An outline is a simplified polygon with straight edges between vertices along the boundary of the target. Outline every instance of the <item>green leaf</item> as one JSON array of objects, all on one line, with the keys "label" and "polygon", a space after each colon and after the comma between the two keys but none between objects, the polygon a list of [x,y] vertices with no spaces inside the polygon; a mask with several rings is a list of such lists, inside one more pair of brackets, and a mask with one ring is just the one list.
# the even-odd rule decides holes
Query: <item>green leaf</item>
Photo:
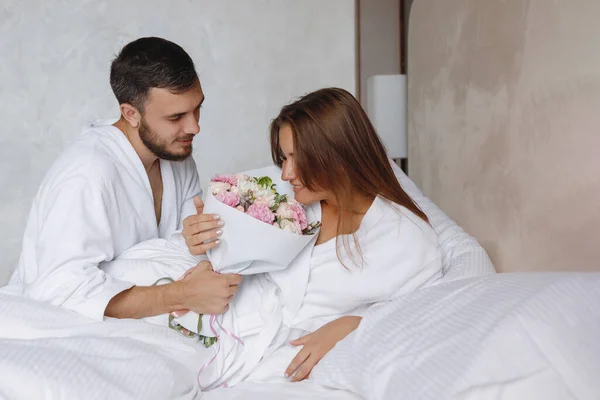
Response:
[{"label": "green leaf", "polygon": [[203,325],[202,324],[202,320],[203,314],[199,314],[198,320],[197,331],[197,332],[199,336]]},{"label": "green leaf", "polygon": [[257,184],[262,187],[265,188],[272,188],[273,183],[270,177],[266,176],[262,176],[264,177],[257,178]]},{"label": "green leaf", "polygon": [[275,199],[275,201],[273,207],[270,209],[275,212],[279,206],[282,202],[287,202],[287,195],[280,195],[278,194]]}]

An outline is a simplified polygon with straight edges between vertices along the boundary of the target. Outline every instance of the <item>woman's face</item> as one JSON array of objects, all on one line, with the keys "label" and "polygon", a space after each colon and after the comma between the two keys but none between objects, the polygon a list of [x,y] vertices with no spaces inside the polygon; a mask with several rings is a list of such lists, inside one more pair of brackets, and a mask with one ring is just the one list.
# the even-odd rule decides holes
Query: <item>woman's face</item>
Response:
[{"label": "woman's face", "polygon": [[293,133],[291,128],[287,123],[281,126],[279,133],[279,143],[285,159],[284,159],[282,167],[282,180],[289,182],[293,187],[295,200],[303,204],[308,204],[322,201],[327,199],[327,192],[314,192],[305,187],[298,176],[294,160],[294,152]]}]

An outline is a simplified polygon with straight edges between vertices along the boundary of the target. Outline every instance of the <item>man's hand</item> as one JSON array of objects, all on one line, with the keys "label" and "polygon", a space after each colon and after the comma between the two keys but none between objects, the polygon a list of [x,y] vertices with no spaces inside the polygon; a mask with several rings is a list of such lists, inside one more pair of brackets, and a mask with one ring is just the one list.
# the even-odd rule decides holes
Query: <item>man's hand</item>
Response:
[{"label": "man's hand", "polygon": [[187,217],[183,222],[183,229],[182,234],[191,254],[196,255],[205,254],[208,249],[218,246],[221,242],[217,239],[222,235],[221,227],[225,224],[219,218],[219,216],[203,214],[204,203],[197,195],[194,199],[194,204],[198,213]]},{"label": "man's hand", "polygon": [[185,278],[178,282],[181,286],[183,293],[183,300],[184,308],[202,314],[221,314],[228,310],[230,301],[238,290],[242,279],[240,275],[234,274],[219,274],[213,271],[211,264],[207,261],[202,261],[186,274]]},{"label": "man's hand", "polygon": [[295,373],[292,382],[296,382],[308,378],[313,368],[337,343],[357,328],[362,318],[353,316],[346,316],[338,319],[329,323],[312,333],[289,343],[295,346],[303,345],[302,349],[296,356],[288,367],[285,372],[285,376],[288,377]]},{"label": "man's hand", "polygon": [[207,261],[201,261],[198,265],[190,270],[184,279],[168,284],[152,286],[135,286],[118,294],[110,300],[105,311],[106,316],[116,318],[141,318],[175,312],[179,315],[183,315],[187,311],[192,310],[200,314],[221,314],[229,308],[229,303],[236,292],[242,279],[240,275],[234,274],[220,274],[213,272],[211,264]]}]

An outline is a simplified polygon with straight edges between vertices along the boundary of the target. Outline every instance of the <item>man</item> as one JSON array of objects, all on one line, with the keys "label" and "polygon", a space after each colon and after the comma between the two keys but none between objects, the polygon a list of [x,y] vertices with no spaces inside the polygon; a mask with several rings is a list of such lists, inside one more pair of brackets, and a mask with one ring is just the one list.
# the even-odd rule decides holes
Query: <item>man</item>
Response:
[{"label": "man", "polygon": [[[110,77],[111,87],[120,105],[121,118],[113,125],[96,125],[84,132],[59,158],[48,172],[34,200],[25,232],[20,262],[6,290],[64,307],[98,320],[106,316],[120,318],[139,318],[190,309],[199,313],[219,314],[225,311],[241,280],[239,275],[216,275],[207,261],[200,262],[183,280],[167,285],[140,287],[108,277],[100,268],[102,262],[111,260],[127,249],[143,241],[154,238],[167,238],[181,228],[182,220],[187,216],[202,211],[202,203],[195,197],[201,192],[197,170],[192,157],[192,140],[199,131],[199,115],[204,96],[192,59],[180,46],[161,38],[140,38],[126,45],[112,63]],[[199,254],[218,244],[220,222],[216,216],[204,215],[195,221],[204,232],[198,239],[203,241],[197,249]]]}]

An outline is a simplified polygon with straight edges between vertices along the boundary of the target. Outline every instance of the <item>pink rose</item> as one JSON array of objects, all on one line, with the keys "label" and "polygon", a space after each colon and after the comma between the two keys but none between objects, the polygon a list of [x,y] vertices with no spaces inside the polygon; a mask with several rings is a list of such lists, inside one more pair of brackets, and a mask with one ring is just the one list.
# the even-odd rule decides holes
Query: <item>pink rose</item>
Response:
[{"label": "pink rose", "polygon": [[290,204],[290,207],[294,214],[293,220],[295,225],[300,228],[300,231],[302,231],[308,227],[308,222],[305,210],[304,209],[299,203],[295,202]]},{"label": "pink rose", "polygon": [[231,207],[235,207],[238,206],[239,202],[239,196],[235,193],[227,191],[221,191],[216,195],[216,199],[225,204]]},{"label": "pink rose", "polygon": [[248,209],[247,214],[257,219],[269,224],[272,224],[275,219],[275,216],[268,207],[267,205],[261,204],[255,204],[250,205]]},{"label": "pink rose", "polygon": [[238,177],[235,175],[231,175],[228,174],[224,175],[217,175],[210,181],[215,182],[222,182],[227,183],[232,186],[237,186],[238,181]]}]

